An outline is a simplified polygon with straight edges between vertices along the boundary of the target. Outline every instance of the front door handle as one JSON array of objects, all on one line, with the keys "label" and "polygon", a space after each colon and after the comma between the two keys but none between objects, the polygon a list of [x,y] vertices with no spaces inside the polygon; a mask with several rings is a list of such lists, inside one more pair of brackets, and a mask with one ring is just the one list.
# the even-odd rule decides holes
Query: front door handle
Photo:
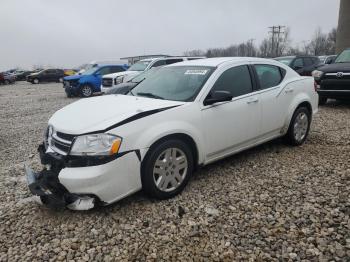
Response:
[{"label": "front door handle", "polygon": [[256,97],[254,97],[250,98],[247,102],[247,104],[251,104],[256,103],[260,100]]}]

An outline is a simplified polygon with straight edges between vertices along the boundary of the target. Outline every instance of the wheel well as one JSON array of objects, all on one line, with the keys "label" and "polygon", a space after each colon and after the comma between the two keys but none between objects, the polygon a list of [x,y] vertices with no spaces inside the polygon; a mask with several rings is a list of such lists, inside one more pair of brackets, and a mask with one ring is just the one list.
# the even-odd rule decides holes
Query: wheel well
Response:
[{"label": "wheel well", "polygon": [[194,164],[195,168],[197,168],[198,162],[198,149],[196,144],[192,137],[186,134],[180,133],[176,133],[174,134],[168,135],[161,138],[152,144],[150,148],[152,148],[162,142],[171,139],[176,139],[180,140],[184,142],[188,145],[190,146],[191,151],[193,155]]},{"label": "wheel well", "polygon": [[305,101],[306,102],[303,102],[300,104],[299,105],[297,108],[297,109],[301,107],[305,107],[309,110],[311,117],[312,115],[312,111],[313,113],[312,108],[312,107],[310,103]]}]

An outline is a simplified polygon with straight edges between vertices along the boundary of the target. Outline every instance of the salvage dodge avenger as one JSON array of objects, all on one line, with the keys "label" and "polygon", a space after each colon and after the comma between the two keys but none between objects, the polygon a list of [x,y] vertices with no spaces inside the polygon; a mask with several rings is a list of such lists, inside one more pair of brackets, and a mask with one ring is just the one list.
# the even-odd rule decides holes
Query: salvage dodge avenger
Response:
[{"label": "salvage dodge avenger", "polygon": [[214,58],[183,62],[163,67],[135,87],[126,95],[113,95],[83,99],[67,106],[56,112],[49,121],[43,144],[39,146],[41,162],[46,167],[38,174],[28,167],[25,168],[29,188],[32,193],[40,196],[43,203],[51,207],[66,207],[77,210],[86,210],[98,205],[108,205],[142,189],[151,196],[160,199],[171,198],[182,191],[196,168],[278,137],[283,137],[292,145],[302,145],[307,138],[313,114],[318,111],[318,98],[312,78],[300,76],[287,66],[276,61],[256,58]]}]

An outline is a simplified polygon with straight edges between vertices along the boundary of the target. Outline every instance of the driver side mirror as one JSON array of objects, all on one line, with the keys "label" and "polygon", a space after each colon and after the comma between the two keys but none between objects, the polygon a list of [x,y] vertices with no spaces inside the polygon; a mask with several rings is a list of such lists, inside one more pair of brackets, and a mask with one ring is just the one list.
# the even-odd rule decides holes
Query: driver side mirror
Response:
[{"label": "driver side mirror", "polygon": [[221,102],[231,101],[233,97],[231,93],[227,91],[213,91],[215,92],[211,92],[204,101],[204,104],[205,106],[210,105]]}]

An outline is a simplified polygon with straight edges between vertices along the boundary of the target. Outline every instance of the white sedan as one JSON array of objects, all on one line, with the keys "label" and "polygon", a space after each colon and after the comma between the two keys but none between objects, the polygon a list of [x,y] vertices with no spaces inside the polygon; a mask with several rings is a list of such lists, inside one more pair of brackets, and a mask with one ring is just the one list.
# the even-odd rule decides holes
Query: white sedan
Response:
[{"label": "white sedan", "polygon": [[50,119],[44,143],[38,147],[42,163],[46,168],[37,173],[26,166],[27,179],[31,193],[41,196],[42,202],[53,207],[67,207],[78,210],[89,209],[98,204],[106,205],[114,202],[142,189],[151,196],[160,199],[170,198],[180,193],[186,185],[196,167],[202,166],[273,139],[283,136],[292,145],[302,145],[307,138],[312,117],[318,110],[318,98],[312,78],[300,76],[290,68],[276,61],[256,58],[213,58],[177,63],[160,69],[138,85],[127,95],[114,95],[82,99],[59,110]]}]

